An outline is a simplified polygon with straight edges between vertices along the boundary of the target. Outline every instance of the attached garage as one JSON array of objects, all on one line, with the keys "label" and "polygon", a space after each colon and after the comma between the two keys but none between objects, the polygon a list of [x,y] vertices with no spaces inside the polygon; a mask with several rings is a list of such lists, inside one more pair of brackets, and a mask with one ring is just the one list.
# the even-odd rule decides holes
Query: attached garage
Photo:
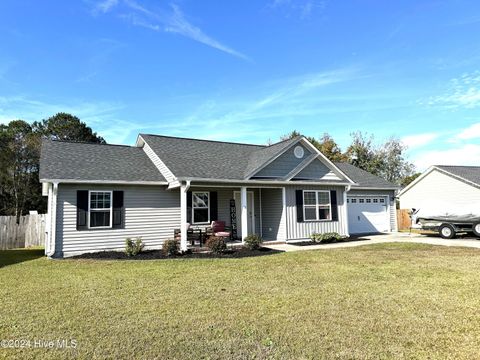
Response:
[{"label": "attached garage", "polygon": [[389,205],[389,195],[383,196],[348,196],[347,199],[348,212],[349,234],[358,234],[384,232],[388,232],[392,230],[391,227]]},{"label": "attached garage", "polygon": [[399,187],[379,177],[346,163],[335,163],[350,178],[359,185],[353,186],[347,194],[347,205],[349,232],[351,234],[359,234],[389,232],[397,230],[395,195]]}]

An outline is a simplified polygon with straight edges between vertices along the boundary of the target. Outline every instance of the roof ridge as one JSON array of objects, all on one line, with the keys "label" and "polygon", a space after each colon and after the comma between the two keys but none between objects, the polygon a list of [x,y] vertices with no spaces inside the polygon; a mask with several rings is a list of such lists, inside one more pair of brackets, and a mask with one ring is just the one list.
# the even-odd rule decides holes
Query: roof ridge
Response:
[{"label": "roof ridge", "polygon": [[432,165],[435,167],[457,167],[476,168],[480,168],[480,166],[470,165]]},{"label": "roof ridge", "polygon": [[176,139],[186,140],[190,140],[204,142],[223,143],[225,144],[242,145],[260,147],[265,148],[269,146],[270,145],[261,145],[257,144],[245,143],[226,141],[203,139],[185,137],[173,136],[166,135],[150,134],[141,133],[138,135],[143,136],[147,136],[162,137]]},{"label": "roof ridge", "polygon": [[68,140],[56,139],[44,138],[41,140],[46,141],[63,143],[80,144],[94,145],[111,146],[124,147],[133,148],[137,148],[139,147],[129,145],[119,144],[98,143],[83,141]]}]

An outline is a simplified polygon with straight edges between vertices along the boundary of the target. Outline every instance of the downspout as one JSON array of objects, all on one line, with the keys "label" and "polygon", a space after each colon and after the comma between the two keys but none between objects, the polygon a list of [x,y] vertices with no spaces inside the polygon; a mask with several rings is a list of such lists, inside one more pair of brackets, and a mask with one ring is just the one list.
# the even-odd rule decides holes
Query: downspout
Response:
[{"label": "downspout", "polygon": [[58,187],[58,183],[53,183],[52,199],[51,204],[51,211],[50,220],[51,224],[50,228],[50,232],[48,248],[49,248],[46,253],[47,257],[51,258],[55,253],[56,232],[57,212],[57,201]]},{"label": "downspout", "polygon": [[345,230],[345,234],[348,238],[350,236],[349,231],[348,211],[347,198],[347,194],[351,189],[351,185],[347,185],[345,188],[343,199],[344,207],[344,216],[346,228]]}]

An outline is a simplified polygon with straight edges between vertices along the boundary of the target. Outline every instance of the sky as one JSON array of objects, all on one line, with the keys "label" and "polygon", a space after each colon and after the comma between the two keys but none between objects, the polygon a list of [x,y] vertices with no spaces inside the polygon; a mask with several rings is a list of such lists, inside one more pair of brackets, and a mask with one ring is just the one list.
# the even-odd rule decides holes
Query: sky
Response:
[{"label": "sky", "polygon": [[401,1],[367,0],[253,0],[249,1],[177,0],[79,0],[75,1],[1,0],[0,8],[0,122],[7,123],[12,119],[40,120],[61,112],[69,112],[79,117],[110,143],[134,145],[138,132],[262,144],[275,141],[295,129],[305,135],[319,137],[328,132],[345,150],[350,141],[352,132],[361,131],[373,134],[379,143],[394,135],[408,145],[407,156],[421,171],[433,164],[480,165],[480,1],[405,0]]}]

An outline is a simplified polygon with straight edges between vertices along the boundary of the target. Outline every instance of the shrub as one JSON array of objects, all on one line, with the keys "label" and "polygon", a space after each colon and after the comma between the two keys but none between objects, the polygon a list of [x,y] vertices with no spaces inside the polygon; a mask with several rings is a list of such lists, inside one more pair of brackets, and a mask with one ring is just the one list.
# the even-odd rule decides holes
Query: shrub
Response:
[{"label": "shrub", "polygon": [[244,241],[246,247],[250,249],[251,250],[255,250],[260,248],[262,243],[263,243],[263,240],[259,235],[255,234],[251,234],[246,237]]},{"label": "shrub", "polygon": [[310,235],[311,240],[316,243],[331,243],[340,242],[344,240],[344,238],[339,234],[335,232],[330,232],[332,233],[314,233]]},{"label": "shrub", "polygon": [[223,253],[227,250],[227,246],[224,239],[225,238],[212,236],[206,241],[206,246],[212,253],[219,254]]},{"label": "shrub", "polygon": [[166,240],[163,244],[162,247],[162,251],[165,256],[175,256],[179,251],[179,245],[177,240],[172,240],[174,239],[170,240]]},{"label": "shrub", "polygon": [[139,237],[135,239],[135,241],[130,238],[126,239],[125,253],[129,256],[135,256],[143,250],[144,246],[141,237]]}]

